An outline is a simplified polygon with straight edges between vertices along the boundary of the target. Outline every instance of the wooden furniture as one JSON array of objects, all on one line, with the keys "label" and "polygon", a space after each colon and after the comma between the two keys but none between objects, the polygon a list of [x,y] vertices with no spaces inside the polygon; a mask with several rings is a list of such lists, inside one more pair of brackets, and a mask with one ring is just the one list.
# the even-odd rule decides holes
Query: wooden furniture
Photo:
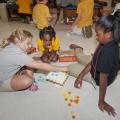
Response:
[{"label": "wooden furniture", "polygon": [[99,1],[100,0],[95,0],[94,13],[94,17],[97,16],[97,17],[101,17],[102,16],[101,11],[105,5],[106,6],[107,6],[107,2]]},{"label": "wooden furniture", "polygon": [[18,6],[15,4],[7,4],[6,6],[8,17],[8,21],[15,21],[20,20],[20,18],[18,14]]},{"label": "wooden furniture", "polygon": [[67,24],[71,24],[75,21],[77,14],[76,13],[76,9],[73,9],[63,8],[63,14],[64,22]]}]

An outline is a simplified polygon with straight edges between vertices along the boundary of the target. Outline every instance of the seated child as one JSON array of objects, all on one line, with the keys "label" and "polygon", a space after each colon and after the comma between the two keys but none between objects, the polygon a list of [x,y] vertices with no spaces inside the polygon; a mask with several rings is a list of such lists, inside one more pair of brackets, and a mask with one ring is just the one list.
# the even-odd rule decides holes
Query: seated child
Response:
[{"label": "seated child", "polygon": [[57,61],[59,56],[58,56],[57,52],[59,51],[60,45],[59,47],[59,42],[58,37],[57,37],[55,32],[53,28],[50,26],[44,28],[40,31],[39,38],[37,41],[37,44],[39,52],[42,52],[41,60],[48,63],[52,62],[56,62]]},{"label": "seated child", "polygon": [[41,62],[42,61],[36,61],[30,57],[27,53],[28,48],[31,48],[32,44],[32,35],[30,32],[20,29],[22,30],[16,30],[13,32],[12,33],[9,38],[3,41],[0,45],[0,91],[4,92],[7,91],[13,91],[24,90],[28,88],[32,85],[33,81],[33,69],[35,69],[47,71],[67,71],[67,67],[60,67]]}]

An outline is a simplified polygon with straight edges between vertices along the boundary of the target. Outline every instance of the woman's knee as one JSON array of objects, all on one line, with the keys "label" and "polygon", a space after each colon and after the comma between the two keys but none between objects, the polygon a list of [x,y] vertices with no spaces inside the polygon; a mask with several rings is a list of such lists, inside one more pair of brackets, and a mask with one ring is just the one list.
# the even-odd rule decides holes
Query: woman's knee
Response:
[{"label": "woman's knee", "polygon": [[30,85],[31,87],[31,85],[33,82],[33,78],[27,78],[22,81],[22,86],[26,88],[28,88]]},{"label": "woman's knee", "polygon": [[21,90],[27,89],[28,88],[32,85],[33,81],[33,77],[27,76],[28,75],[24,76],[20,76],[12,79],[11,81],[11,85],[12,89],[16,91]]},{"label": "woman's knee", "polygon": [[33,76],[34,74],[32,69],[28,69],[27,68],[26,73],[29,77],[33,78]]}]

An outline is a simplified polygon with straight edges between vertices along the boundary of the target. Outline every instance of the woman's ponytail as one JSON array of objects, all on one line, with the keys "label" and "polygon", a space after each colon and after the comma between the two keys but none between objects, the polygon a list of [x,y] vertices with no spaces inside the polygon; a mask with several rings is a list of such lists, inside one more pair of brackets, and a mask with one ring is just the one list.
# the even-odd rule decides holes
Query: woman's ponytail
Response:
[{"label": "woman's ponytail", "polygon": [[118,43],[120,42],[120,10],[119,10],[114,13],[115,19],[113,26],[114,30],[113,31],[113,36],[114,40]]}]

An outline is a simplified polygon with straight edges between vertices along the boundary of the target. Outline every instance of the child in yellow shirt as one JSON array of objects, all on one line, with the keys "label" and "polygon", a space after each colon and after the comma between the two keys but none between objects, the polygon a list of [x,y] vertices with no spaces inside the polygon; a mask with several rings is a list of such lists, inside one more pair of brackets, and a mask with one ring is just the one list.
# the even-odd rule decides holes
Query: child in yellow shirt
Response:
[{"label": "child in yellow shirt", "polygon": [[17,0],[18,8],[18,12],[20,16],[21,17],[23,22],[25,22],[29,23],[30,21],[31,16],[32,18],[32,13],[31,8],[32,0]]},{"label": "child in yellow shirt", "polygon": [[59,42],[58,37],[57,37],[55,32],[53,28],[50,26],[44,28],[40,31],[39,38],[37,41],[38,51],[41,52],[42,52],[41,60],[48,63],[51,62],[55,62],[57,61],[59,56],[58,56],[57,52],[59,51],[60,45],[59,47]]},{"label": "child in yellow shirt", "polygon": [[83,36],[88,38],[92,36],[92,31],[91,27],[93,22],[93,18],[92,20],[93,16],[94,1],[95,0],[79,0],[78,6],[77,9],[77,17],[75,21],[72,26],[72,32],[80,35],[84,35]]},{"label": "child in yellow shirt", "polygon": [[37,0],[37,3],[33,9],[32,17],[34,22],[35,22],[36,25],[38,29],[43,29],[44,27],[48,27],[49,25],[50,20],[51,22],[52,16],[50,14],[49,9],[46,4],[47,4],[48,1],[46,0]]}]

